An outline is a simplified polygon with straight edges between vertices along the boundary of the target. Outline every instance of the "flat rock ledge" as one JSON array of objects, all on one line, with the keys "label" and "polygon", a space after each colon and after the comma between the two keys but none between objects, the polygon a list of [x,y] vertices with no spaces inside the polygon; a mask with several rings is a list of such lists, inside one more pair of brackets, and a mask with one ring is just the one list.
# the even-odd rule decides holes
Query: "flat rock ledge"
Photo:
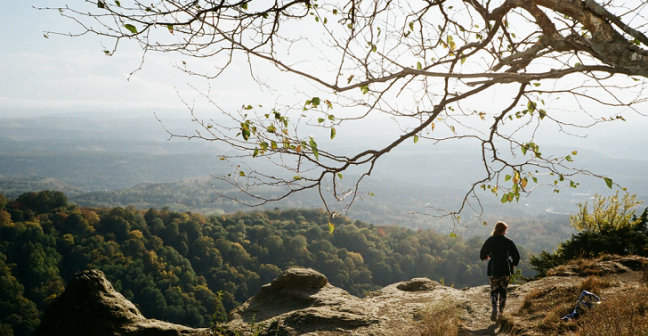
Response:
[{"label": "flat rock ledge", "polygon": [[152,319],[145,318],[133,303],[114,290],[111,284],[100,270],[86,270],[78,273],[71,279],[64,292],[48,306],[34,336],[170,336],[209,335],[209,329],[197,329]]},{"label": "flat rock ledge", "polygon": [[412,317],[426,305],[447,295],[462,296],[461,291],[443,286],[437,282],[426,278],[417,278],[385,287],[378,291],[371,293],[365,298],[358,298],[341,289],[331,285],[323,274],[311,269],[303,268],[293,268],[285,271],[271,283],[263,286],[258,293],[246,302],[229,313],[227,323],[221,324],[220,328],[225,334],[234,335],[236,331],[264,336],[329,335],[407,335],[407,330],[412,328]]}]

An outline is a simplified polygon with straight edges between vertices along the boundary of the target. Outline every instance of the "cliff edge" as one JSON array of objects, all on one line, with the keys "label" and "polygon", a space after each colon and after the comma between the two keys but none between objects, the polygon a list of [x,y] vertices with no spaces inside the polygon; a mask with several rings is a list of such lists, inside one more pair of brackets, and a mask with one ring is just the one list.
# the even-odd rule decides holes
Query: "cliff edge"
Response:
[{"label": "cliff edge", "polygon": [[228,314],[228,321],[217,325],[212,329],[196,329],[145,318],[133,304],[114,290],[101,271],[93,270],[80,272],[71,280],[63,294],[53,301],[46,311],[34,336],[119,335],[155,336],[180,335],[253,335],[264,336],[329,335],[420,335],[434,334],[432,329],[449,319],[455,335],[543,335],[549,333],[562,333],[576,328],[574,322],[561,322],[559,318],[573,309],[576,299],[583,289],[593,291],[604,297],[610,297],[642,287],[647,277],[645,271],[648,259],[634,256],[608,256],[593,260],[579,260],[552,270],[548,277],[518,285],[509,285],[506,313],[502,319],[496,322],[490,321],[489,286],[455,289],[426,278],[417,278],[387,286],[362,298],[356,297],[330,284],[324,275],[312,269],[296,268],[286,270],[272,282],[263,286],[257,294]]}]

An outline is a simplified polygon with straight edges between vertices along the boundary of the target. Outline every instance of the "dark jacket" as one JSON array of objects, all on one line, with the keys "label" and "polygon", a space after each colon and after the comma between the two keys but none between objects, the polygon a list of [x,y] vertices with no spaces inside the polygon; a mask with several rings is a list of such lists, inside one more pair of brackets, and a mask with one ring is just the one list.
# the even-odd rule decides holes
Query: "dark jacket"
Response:
[{"label": "dark jacket", "polygon": [[480,252],[480,259],[484,260],[490,255],[487,272],[488,276],[506,276],[511,275],[511,266],[517,266],[520,259],[519,253],[513,241],[507,238],[503,235],[496,235],[488,238],[483,245]]}]

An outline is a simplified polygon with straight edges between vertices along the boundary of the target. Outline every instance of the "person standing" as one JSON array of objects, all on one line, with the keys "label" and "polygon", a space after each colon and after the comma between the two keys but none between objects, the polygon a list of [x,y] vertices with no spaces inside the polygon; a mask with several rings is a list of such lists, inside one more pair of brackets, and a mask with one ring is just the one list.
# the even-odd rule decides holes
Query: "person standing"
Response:
[{"label": "person standing", "polygon": [[[492,307],[491,321],[495,321],[503,314],[506,303],[507,295],[507,288],[512,274],[520,259],[519,253],[513,241],[505,237],[508,227],[506,223],[500,221],[496,223],[492,236],[487,239],[481,248],[480,255],[481,260],[489,260],[488,264],[487,275],[489,275],[491,292],[490,296]],[[499,316],[498,313],[498,302],[499,304]]]}]

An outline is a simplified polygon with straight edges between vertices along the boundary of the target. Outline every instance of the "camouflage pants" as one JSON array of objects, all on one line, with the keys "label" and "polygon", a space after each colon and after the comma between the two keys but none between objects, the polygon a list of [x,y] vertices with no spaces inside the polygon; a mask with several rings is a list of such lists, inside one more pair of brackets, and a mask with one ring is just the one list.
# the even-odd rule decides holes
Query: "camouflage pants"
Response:
[{"label": "camouflage pants", "polygon": [[499,302],[499,311],[502,313],[506,304],[507,294],[507,288],[510,280],[510,276],[490,276],[491,299],[491,303],[494,311],[496,310]]}]

